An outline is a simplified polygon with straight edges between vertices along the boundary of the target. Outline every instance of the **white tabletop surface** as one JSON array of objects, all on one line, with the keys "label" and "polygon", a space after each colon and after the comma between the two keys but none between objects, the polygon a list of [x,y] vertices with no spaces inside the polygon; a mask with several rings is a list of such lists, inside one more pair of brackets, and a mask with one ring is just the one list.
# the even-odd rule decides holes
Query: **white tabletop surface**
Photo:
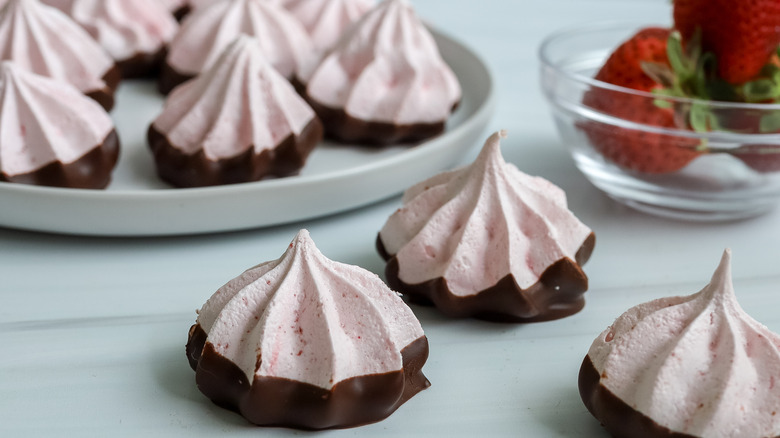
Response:
[{"label": "white tabletop surface", "polygon": [[483,56],[495,74],[500,101],[490,130],[508,129],[510,136],[504,143],[504,155],[523,171],[548,178],[568,192],[570,208],[597,233],[597,246],[586,271],[591,280],[584,311],[559,321],[524,325],[509,325],[443,318],[431,309],[414,307],[430,340],[431,354],[424,371],[433,384],[381,423],[354,429],[314,433],[252,427],[238,416],[214,406],[198,392],[183,352],[188,329],[195,319],[195,311],[220,285],[254,264],[279,257],[298,229],[307,227],[323,253],[335,260],[359,265],[381,274],[384,265],[374,249],[375,235],[389,214],[399,206],[399,198],[323,219],[239,233],[170,238],[85,238],[42,234],[0,229],[0,339],[4,340],[0,362],[0,436],[278,436],[301,435],[344,436],[464,436],[607,437],[581,403],[576,386],[578,368],[593,339],[623,311],[636,304],[663,296],[695,293],[707,283],[725,247],[733,248],[735,288],[745,310],[775,331],[780,331],[778,311],[780,275],[780,212],[736,223],[694,224],[651,217],[617,205],[594,188],[579,173],[559,141],[538,85],[536,49],[544,35],[563,26],[601,19],[647,17],[649,23],[668,22],[667,0],[418,0],[413,3],[430,23],[463,41]]}]

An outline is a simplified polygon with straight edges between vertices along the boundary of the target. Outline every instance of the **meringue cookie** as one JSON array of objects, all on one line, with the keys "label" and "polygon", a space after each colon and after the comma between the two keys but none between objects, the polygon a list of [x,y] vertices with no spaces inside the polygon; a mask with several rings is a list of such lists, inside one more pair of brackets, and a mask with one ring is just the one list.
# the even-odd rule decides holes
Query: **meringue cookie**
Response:
[{"label": "meringue cookie", "polygon": [[227,283],[212,296],[199,312],[197,322],[190,331],[187,353],[200,390],[218,404],[237,411],[254,423],[260,425],[277,425],[315,429],[353,426],[382,420],[415,394],[430,385],[421,370],[428,354],[428,343],[419,322],[406,304],[375,275],[361,268],[332,261],[320,253],[306,230],[301,230],[281,258],[254,267]]},{"label": "meringue cookie", "polygon": [[0,181],[42,185],[81,188],[103,188],[110,182],[110,175],[118,157],[118,141],[112,120],[101,106],[68,83],[37,75],[9,61],[4,61],[0,66]]},{"label": "meringue cookie", "polygon": [[502,130],[489,138],[475,162],[464,168],[439,174],[408,189],[402,198],[403,206],[390,216],[378,236],[379,251],[388,261],[386,273],[390,286],[414,299],[429,300],[449,316],[475,316],[488,319],[527,321],[552,319],[567,316],[580,310],[584,304],[582,295],[587,289],[587,278],[579,266],[587,261],[595,243],[593,232],[575,217],[567,207],[565,192],[546,180],[522,173],[514,165],[506,163],[500,153],[500,138],[506,135]]},{"label": "meringue cookie", "polygon": [[268,175],[285,176],[298,171],[304,164],[308,155],[322,137],[322,127],[314,112],[296,92],[290,83],[277,72],[265,58],[256,38],[240,34],[208,71],[175,89],[168,98],[160,115],[150,127],[149,139],[161,177],[176,186],[184,187],[256,181]]},{"label": "meringue cookie", "polygon": [[205,7],[196,7],[184,22],[180,31],[171,44],[159,84],[160,92],[167,93],[177,85],[199,74],[214,63],[226,46],[230,44],[238,35],[245,34],[257,37],[258,43],[267,59],[284,77],[291,78],[304,62],[309,62],[314,53],[311,41],[303,26],[287,11],[275,2],[264,0],[234,0],[221,1]]},{"label": "meringue cookie", "polygon": [[117,63],[124,78],[146,76],[158,67],[168,43],[172,40],[178,29],[178,24],[167,9],[157,0],[42,0],[59,8],[68,14],[105,48]]},{"label": "meringue cookie", "polygon": [[418,141],[441,133],[448,118],[462,96],[460,85],[454,73],[442,58],[434,39],[406,0],[385,0],[367,13],[344,35],[335,48],[312,68],[304,68],[299,73],[299,80],[305,87],[305,95],[326,126],[327,134],[338,140],[348,142],[380,144]]},{"label": "meringue cookie", "polygon": [[42,4],[36,0],[8,0],[0,13],[0,52],[3,60],[9,60],[35,73],[68,82],[85,94],[99,102],[107,111],[114,106],[114,93],[120,79],[119,72],[110,56],[82,29],[68,17],[58,10]]},{"label": "meringue cookie", "polygon": [[315,50],[321,53],[328,51],[335,46],[345,31],[367,12],[375,6],[375,0],[281,0],[281,4],[295,16],[304,26],[311,37]]},{"label": "meringue cookie", "polygon": [[636,306],[623,314],[593,342],[580,373],[580,391],[586,406],[614,436],[683,436],[715,438],[737,437],[741,438],[780,437],[780,394],[775,386],[780,380],[780,337],[747,315],[737,302],[732,282],[730,263],[731,253],[727,249],[709,284],[699,292],[690,296],[663,298]]}]

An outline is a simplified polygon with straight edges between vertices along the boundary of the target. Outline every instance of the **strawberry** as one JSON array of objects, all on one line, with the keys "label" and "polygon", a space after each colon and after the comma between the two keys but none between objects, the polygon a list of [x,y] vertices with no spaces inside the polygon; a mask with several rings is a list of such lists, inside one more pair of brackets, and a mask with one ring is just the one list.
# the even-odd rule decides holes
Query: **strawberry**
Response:
[{"label": "strawberry", "polygon": [[780,44],[780,1],[776,0],[674,0],[673,13],[675,28],[681,33],[684,43],[690,41],[697,31],[701,32],[702,49],[713,53],[717,61],[717,68],[720,77],[731,84],[741,84],[750,80],[757,76],[768,62]]},{"label": "strawberry", "polygon": [[[667,173],[680,170],[700,154],[696,150],[698,140],[644,131],[593,121],[578,124],[586,134],[594,148],[608,160],[624,168],[645,173]],[[647,28],[641,30],[614,51],[596,75],[595,79],[616,85],[646,92],[652,92],[660,85],[643,71],[643,63],[667,65],[667,41],[670,35],[670,29]],[[602,87],[594,88],[586,93],[583,100],[584,105],[600,112],[626,121],[663,128],[676,128],[675,115],[672,109],[659,107],[650,97],[630,94],[624,90],[612,90]]]},{"label": "strawberry", "polygon": [[744,145],[737,149],[729,152],[732,155],[745,163],[747,166],[760,173],[767,173],[780,172],[780,146],[776,145],[769,145],[753,144],[751,145]]}]

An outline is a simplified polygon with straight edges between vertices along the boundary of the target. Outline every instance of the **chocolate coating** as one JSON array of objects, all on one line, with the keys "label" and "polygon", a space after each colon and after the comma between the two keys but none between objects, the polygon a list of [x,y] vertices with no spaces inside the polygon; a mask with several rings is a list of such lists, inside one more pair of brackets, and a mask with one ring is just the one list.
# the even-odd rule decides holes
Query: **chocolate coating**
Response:
[{"label": "chocolate coating", "polygon": [[517,283],[512,274],[507,275],[494,285],[476,294],[465,296],[456,296],[450,290],[445,279],[441,277],[417,284],[408,284],[399,279],[399,264],[396,256],[387,253],[380,236],[377,237],[377,250],[387,262],[385,273],[389,286],[409,297],[410,302],[426,305],[433,305],[446,315],[453,317],[470,317],[499,322],[533,322],[559,319],[579,312],[585,305],[583,295],[588,287],[588,279],[581,267],[589,259],[595,245],[595,233],[590,233],[576,254],[574,260],[564,258],[554,263],[543,272],[538,282],[526,289],[522,289]]},{"label": "chocolate coating", "polygon": [[119,151],[119,140],[115,130],[112,130],[102,143],[98,145],[76,161],[66,164],[59,161],[50,163],[32,172],[18,175],[8,175],[0,172],[0,181],[46,186],[91,189],[102,189],[108,186],[111,179],[111,173],[118,159]]},{"label": "chocolate coating", "polygon": [[429,387],[430,383],[421,372],[428,355],[428,342],[424,336],[416,340],[402,350],[403,369],[396,372],[355,377],[339,382],[330,390],[302,382],[281,378],[255,376],[250,386],[245,373],[229,360],[217,353],[211,344],[206,341],[207,335],[199,324],[191,326],[186,351],[190,365],[196,372],[196,382],[200,391],[218,405],[239,413],[252,423],[263,426],[281,426],[317,430],[322,429],[352,427],[382,420],[394,412],[398,407],[420,391]]},{"label": "chocolate coating", "polygon": [[87,92],[84,94],[99,103],[107,112],[114,108],[115,101],[114,94],[121,80],[121,74],[119,68],[114,64],[104,75],[102,79],[106,86],[100,89]]},{"label": "chocolate coating", "polygon": [[[396,125],[391,123],[368,121],[356,118],[348,114],[342,109],[335,109],[321,104],[310,97],[306,91],[306,85],[296,76],[291,82],[298,93],[303,96],[322,121],[325,128],[325,136],[341,143],[356,144],[381,147],[392,144],[405,143],[413,144],[441,134],[445,128],[445,121],[429,124]],[[453,106],[451,111],[455,111],[459,105],[459,101]]]},{"label": "chocolate coating", "polygon": [[188,5],[184,5],[177,9],[178,10],[173,11],[173,16],[178,20],[176,21],[180,21],[191,12],[191,7]]},{"label": "chocolate coating", "polygon": [[117,65],[121,72],[121,76],[125,79],[140,78],[150,78],[159,75],[161,65],[167,54],[167,48],[164,47],[153,53],[137,53],[126,59],[117,61]]},{"label": "chocolate coating", "polygon": [[300,135],[296,136],[291,134],[272,150],[265,150],[256,155],[252,146],[245,151],[233,157],[215,161],[207,158],[202,150],[190,155],[185,154],[171,143],[169,139],[152,124],[148,132],[148,142],[153,152],[159,177],[165,181],[177,187],[195,187],[231,184],[256,181],[269,176],[282,177],[292,175],[302,168],[309,154],[322,138],[322,125],[315,117],[302,131]]},{"label": "chocolate coating", "polygon": [[343,143],[376,146],[382,146],[391,144],[408,143],[413,144],[438,135],[444,131],[446,122],[410,124],[406,125],[363,120],[354,117],[348,114],[342,109],[334,109],[318,103],[306,95],[306,99],[322,121],[325,128],[326,136],[336,141]]},{"label": "chocolate coating", "polygon": [[167,62],[162,62],[162,64],[157,84],[158,90],[162,95],[167,95],[177,86],[193,78],[198,75],[180,73]]},{"label": "chocolate coating", "polygon": [[606,388],[600,384],[600,377],[589,356],[586,356],[580,369],[578,382],[580,395],[587,408],[596,419],[600,421],[606,430],[616,438],[697,438],[691,435],[675,432],[659,424],[628,405]]}]

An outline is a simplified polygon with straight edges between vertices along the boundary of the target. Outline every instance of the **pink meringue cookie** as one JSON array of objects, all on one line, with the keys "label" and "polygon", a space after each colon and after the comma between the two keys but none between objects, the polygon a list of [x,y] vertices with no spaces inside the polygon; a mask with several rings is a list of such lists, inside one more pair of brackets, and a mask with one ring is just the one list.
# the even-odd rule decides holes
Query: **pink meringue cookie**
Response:
[{"label": "pink meringue cookie", "polygon": [[378,144],[419,141],[443,132],[445,122],[461,99],[462,92],[457,78],[440,54],[435,40],[406,0],[387,0],[380,3],[350,28],[332,51],[317,63],[308,64],[300,70],[298,79],[305,87],[305,95],[326,126],[327,134],[339,141]]},{"label": "pink meringue cookie", "polygon": [[415,394],[430,385],[421,370],[428,356],[428,346],[421,325],[407,305],[374,274],[361,268],[332,261],[318,250],[306,230],[301,230],[280,258],[254,267],[227,283],[212,296],[198,313],[196,325],[191,328],[187,351],[200,390],[217,403],[239,412],[249,420],[260,425],[278,425],[316,429],[352,426],[382,420]]},{"label": "pink meringue cookie", "polygon": [[488,319],[516,321],[546,320],[567,316],[580,310],[584,304],[582,295],[587,289],[587,278],[580,267],[589,257],[595,242],[593,232],[574,216],[567,206],[565,193],[547,180],[522,173],[513,165],[505,162],[500,152],[500,138],[506,135],[502,132],[491,135],[474,163],[461,169],[442,173],[408,188],[402,199],[403,206],[389,217],[378,236],[379,251],[388,261],[386,273],[390,286],[414,299],[431,302],[449,316],[475,316]]},{"label": "pink meringue cookie", "polygon": [[346,30],[365,14],[375,6],[376,2],[372,0],[281,0],[281,4],[295,16],[304,26],[311,37],[316,51],[323,53],[334,47]]},{"label": "pink meringue cookie", "polygon": [[167,45],[178,31],[178,24],[163,4],[156,0],[42,0],[59,8],[68,14],[105,48],[117,63],[124,78],[147,76],[158,67]]},{"label": "pink meringue cookie", "polygon": [[257,37],[258,43],[267,59],[284,77],[291,78],[304,62],[309,62],[314,53],[311,41],[303,26],[287,11],[276,2],[265,0],[233,0],[216,2],[212,5],[195,9],[182,24],[182,28],[171,44],[159,85],[160,91],[166,93],[182,82],[199,74],[214,63],[226,46],[230,44],[238,35],[245,34]]},{"label": "pink meringue cookie", "polygon": [[240,34],[235,41],[227,47],[220,58],[203,74],[175,89],[168,98],[161,114],[152,124],[149,137],[161,177],[176,186],[185,187],[254,181],[269,175],[284,176],[298,171],[304,164],[309,153],[322,138],[322,127],[314,112],[296,92],[290,83],[278,73],[266,59],[256,38]]},{"label": "pink meringue cookie", "polygon": [[79,188],[103,188],[109,183],[111,172],[117,160],[119,145],[112,120],[101,106],[68,83],[37,75],[10,61],[4,61],[0,66],[0,181]]},{"label": "pink meringue cookie", "polygon": [[[780,437],[780,394],[775,386],[780,380],[780,337],[749,316],[737,302],[731,275],[731,252],[727,249],[709,284],[698,293],[688,296],[663,298],[636,306],[623,314],[593,342],[580,373],[580,391],[587,407],[614,436],[682,436],[716,438],[737,437],[743,438]],[[619,404],[619,414],[610,409]]]},{"label": "pink meringue cookie", "polygon": [[162,6],[172,13],[184,7],[188,6],[189,2],[188,0],[158,0],[158,2],[162,4]]},{"label": "pink meringue cookie", "polygon": [[68,82],[109,110],[113,107],[115,90],[120,80],[119,72],[110,56],[82,29],[68,17],[58,10],[42,4],[37,0],[8,0],[0,11],[0,59],[13,61],[19,66],[41,75]]}]

